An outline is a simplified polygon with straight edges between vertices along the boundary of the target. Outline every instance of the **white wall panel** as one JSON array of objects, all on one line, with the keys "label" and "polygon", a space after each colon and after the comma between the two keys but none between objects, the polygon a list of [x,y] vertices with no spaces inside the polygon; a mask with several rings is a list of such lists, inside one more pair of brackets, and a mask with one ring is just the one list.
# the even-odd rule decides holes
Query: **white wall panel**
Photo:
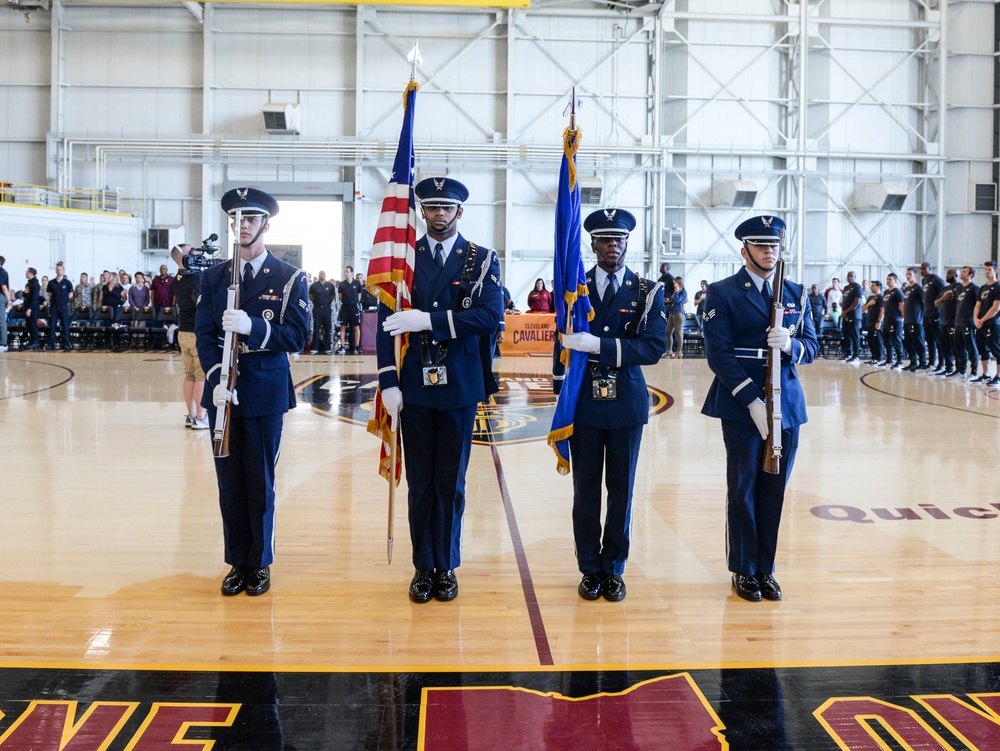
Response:
[{"label": "white wall panel", "polygon": [[[663,137],[674,136],[673,148],[701,147],[704,156],[615,155],[581,159],[581,175],[601,177],[606,199],[635,212],[640,222],[630,246],[631,263],[657,252],[654,230],[674,223],[684,228],[688,258],[675,264],[701,278],[718,278],[736,261],[730,230],[749,212],[710,207],[712,179],[742,177],[759,183],[758,210],[795,212],[795,180],[778,173],[797,162],[762,153],[797,146],[798,92],[788,81],[794,76],[798,39],[772,17],[796,10],[780,0],[677,0],[665,12],[659,104],[650,100],[655,19],[594,4],[583,15],[535,8],[527,11],[209,6],[207,30],[182,6],[67,5],[62,31],[62,133],[149,141],[148,154],[109,154],[98,173],[91,147],[74,147],[73,186],[109,185],[147,198],[147,222],[184,223],[197,238],[216,230],[214,205],[224,180],[356,181],[361,201],[345,205],[350,251],[366,257],[402,118],[401,95],[410,72],[404,56],[416,40],[424,57],[415,131],[421,174],[446,171],[467,183],[473,194],[462,222],[463,234],[508,253],[505,273],[512,292],[525,293],[551,252],[556,161],[471,157],[465,149],[496,143],[558,147],[566,120],[562,114],[570,88],[578,82],[585,148],[647,148],[658,141],[651,125],[658,105]],[[847,216],[857,174],[875,177],[916,172],[927,166],[907,158],[935,128],[936,103],[923,84],[936,76],[932,44],[926,53],[909,54],[936,30],[913,27],[927,15],[919,3],[901,0],[829,0],[809,4],[809,13],[824,16],[813,28],[808,64],[808,160],[804,235],[808,273],[832,273],[840,263],[909,263],[927,252],[937,211],[930,191],[909,197],[904,212],[888,219],[878,212]],[[959,1],[949,3],[949,116],[945,154],[964,163],[947,172],[948,210],[965,212],[969,181],[992,182],[993,5]],[[20,13],[0,13],[0,179],[41,183],[47,170],[43,142],[50,127],[52,61],[49,14],[39,11],[28,26]],[[352,161],[265,157],[225,162],[209,156],[203,178],[202,156],[166,155],[152,140],[203,136],[269,143],[384,141],[385,154]],[[302,136],[269,136],[263,132],[261,110],[267,102],[298,102],[302,113]],[[991,216],[959,213],[946,217],[950,249],[953,225],[967,246],[988,251]],[[421,146],[455,144],[450,155],[427,156]],[[713,14],[698,20],[670,17],[673,10]],[[850,160],[823,159],[826,149],[857,154]],[[657,169],[664,169],[664,195],[655,192]],[[864,159],[864,152],[884,152],[900,159]]]}]

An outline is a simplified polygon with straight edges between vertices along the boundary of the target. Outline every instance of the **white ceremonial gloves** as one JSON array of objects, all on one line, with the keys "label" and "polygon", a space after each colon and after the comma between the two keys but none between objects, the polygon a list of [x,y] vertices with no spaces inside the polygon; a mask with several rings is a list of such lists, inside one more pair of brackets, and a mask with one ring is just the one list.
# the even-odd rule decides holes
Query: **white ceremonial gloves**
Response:
[{"label": "white ceremonial gloves", "polygon": [[383,406],[389,416],[391,430],[396,431],[399,413],[403,405],[403,400],[401,390],[397,387],[391,387],[381,391]]},{"label": "white ceremonial gloves", "polygon": [[223,312],[222,321],[222,326],[225,331],[245,335],[249,335],[252,330],[251,319],[245,311],[241,310],[227,310]]},{"label": "white ceremonial gloves", "polygon": [[588,353],[596,354],[600,354],[600,338],[593,335],[587,332],[572,334],[564,334],[562,337],[562,346],[567,349]]},{"label": "white ceremonial gloves", "polygon": [[784,327],[776,327],[768,331],[767,342],[768,348],[776,347],[781,351],[786,354],[790,353],[792,348],[791,337],[789,329]]},{"label": "white ceremonial gloves", "polygon": [[765,404],[761,399],[757,398],[748,405],[748,409],[755,425],[761,435],[762,439],[766,440],[768,436],[770,428],[767,416],[767,409]]},{"label": "white ceremonial gloves", "polygon": [[394,313],[387,317],[383,324],[383,330],[393,336],[405,333],[428,331],[432,329],[430,313],[414,309]]},{"label": "white ceremonial gloves", "polygon": [[224,408],[227,402],[231,402],[235,407],[239,404],[235,388],[231,393],[221,384],[217,384],[213,390],[213,402],[217,408]]}]

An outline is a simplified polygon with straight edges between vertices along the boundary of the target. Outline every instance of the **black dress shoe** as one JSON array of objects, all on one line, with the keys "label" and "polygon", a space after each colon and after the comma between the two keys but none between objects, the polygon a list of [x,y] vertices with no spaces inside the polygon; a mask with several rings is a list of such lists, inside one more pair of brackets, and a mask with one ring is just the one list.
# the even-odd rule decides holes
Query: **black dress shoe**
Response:
[{"label": "black dress shoe", "polygon": [[592,601],[600,598],[605,580],[601,574],[585,574],[582,578],[578,587],[578,593],[584,599]]},{"label": "black dress shoe", "polygon": [[758,583],[761,595],[765,599],[776,601],[781,600],[782,596],[780,585],[771,574],[763,575],[758,574],[754,577]]},{"label": "black dress shoe", "polygon": [[433,590],[433,595],[435,599],[444,602],[450,601],[456,598],[458,594],[458,585],[457,578],[453,570],[439,570],[435,576]]},{"label": "black dress shoe", "polygon": [[604,579],[602,595],[605,599],[612,602],[618,602],[624,599],[626,595],[626,586],[621,576],[617,575],[610,575]]},{"label": "black dress shoe", "polygon": [[257,569],[251,569],[247,576],[246,594],[250,596],[258,596],[263,594],[269,590],[270,586],[269,567],[264,567]]},{"label": "black dress shoe", "polygon": [[411,582],[408,593],[411,601],[418,603],[426,603],[431,599],[434,589],[434,570],[417,570]]},{"label": "black dress shoe", "polygon": [[222,582],[221,591],[224,596],[234,596],[244,591],[247,586],[247,577],[243,569],[237,566],[233,566],[230,571],[224,578]]},{"label": "black dress shoe", "polygon": [[740,597],[749,601],[756,602],[760,601],[762,597],[761,589],[756,580],[753,576],[740,574],[733,574],[732,579],[732,585],[736,592]]}]

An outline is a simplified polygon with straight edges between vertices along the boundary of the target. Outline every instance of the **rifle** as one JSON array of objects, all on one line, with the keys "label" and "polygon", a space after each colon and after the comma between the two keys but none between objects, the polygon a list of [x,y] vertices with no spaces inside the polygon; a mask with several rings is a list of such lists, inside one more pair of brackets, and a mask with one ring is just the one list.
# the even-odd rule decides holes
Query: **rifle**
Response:
[{"label": "rifle", "polygon": [[[230,392],[234,392],[237,378],[239,349],[238,336],[233,332],[226,331],[224,335],[220,380],[220,385]],[[242,220],[242,210],[238,209],[234,213],[235,229],[232,256],[231,278],[227,293],[227,310],[238,310],[240,305],[240,253],[241,249],[240,232]],[[232,403],[228,400],[223,408],[218,408],[213,433],[213,454],[216,459],[229,457],[230,424]]]},{"label": "rifle", "polygon": [[[781,350],[777,347],[771,347],[768,351],[765,385],[766,391],[765,401],[770,431],[765,443],[763,463],[763,470],[770,474],[778,474],[782,450],[781,381]],[[783,293],[784,264],[782,256],[784,237],[783,229],[779,241],[779,254],[775,269],[773,289],[773,301],[770,325],[772,330],[783,325],[784,308],[782,299]]]}]

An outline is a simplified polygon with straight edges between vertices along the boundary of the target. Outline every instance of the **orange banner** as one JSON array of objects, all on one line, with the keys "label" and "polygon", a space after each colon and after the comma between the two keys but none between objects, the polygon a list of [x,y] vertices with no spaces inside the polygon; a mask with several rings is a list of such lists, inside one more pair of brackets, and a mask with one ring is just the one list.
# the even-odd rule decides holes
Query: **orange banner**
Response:
[{"label": "orange banner", "polygon": [[506,356],[535,355],[552,356],[556,328],[554,314],[507,314],[504,340],[501,346],[501,355]]}]

